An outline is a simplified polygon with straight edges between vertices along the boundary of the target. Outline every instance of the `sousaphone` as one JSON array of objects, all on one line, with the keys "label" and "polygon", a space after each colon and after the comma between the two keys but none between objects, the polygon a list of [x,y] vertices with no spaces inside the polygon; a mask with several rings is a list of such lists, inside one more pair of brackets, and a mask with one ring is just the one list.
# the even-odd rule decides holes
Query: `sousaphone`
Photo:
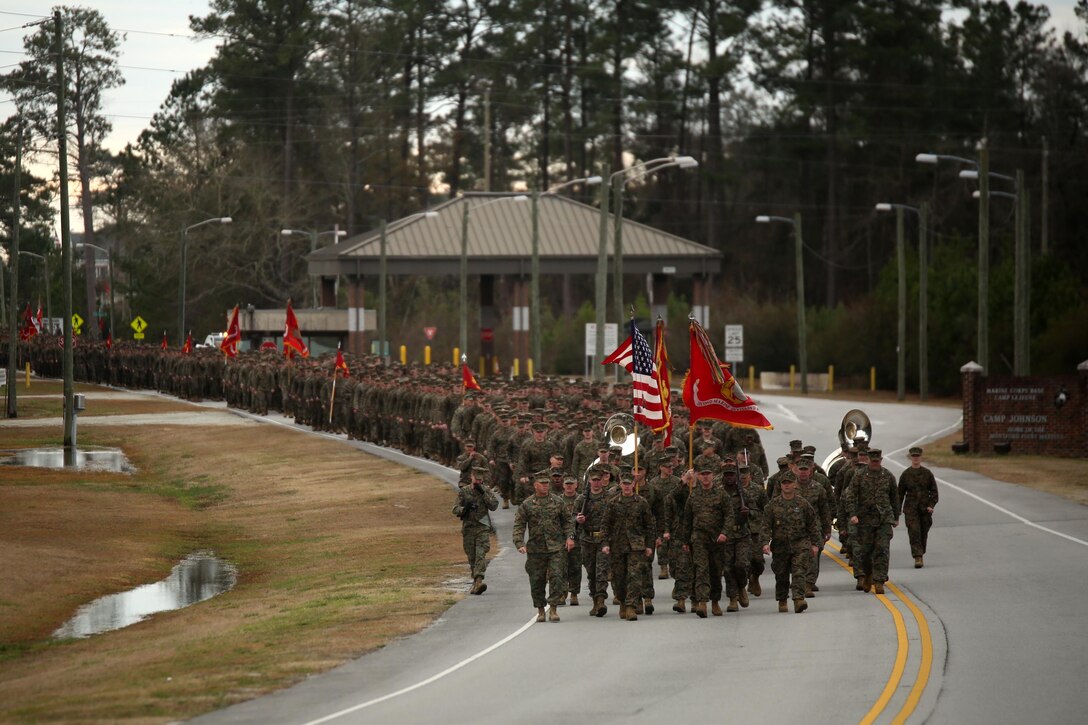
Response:
[{"label": "sousaphone", "polygon": [[840,450],[832,452],[825,460],[822,465],[823,471],[829,471],[832,464],[838,459],[843,457],[841,447],[853,445],[858,441],[872,441],[872,422],[868,415],[860,409],[852,409],[844,415],[838,433],[838,438],[840,443]]}]

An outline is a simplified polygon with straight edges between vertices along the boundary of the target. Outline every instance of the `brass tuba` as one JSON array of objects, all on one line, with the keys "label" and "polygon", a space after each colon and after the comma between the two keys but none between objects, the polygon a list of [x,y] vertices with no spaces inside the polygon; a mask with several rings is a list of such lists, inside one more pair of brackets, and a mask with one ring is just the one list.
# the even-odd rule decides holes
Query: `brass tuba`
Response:
[{"label": "brass tuba", "polygon": [[[638,441],[634,431],[634,419],[632,415],[625,413],[617,413],[608,418],[604,426],[605,437],[609,446],[619,446],[621,450],[621,456],[627,456],[634,452],[638,446]],[[587,481],[589,469],[600,463],[600,457],[597,457],[587,468],[583,473],[582,481]]]},{"label": "brass tuba", "polygon": [[863,440],[871,442],[872,438],[872,423],[868,415],[860,409],[851,409],[843,417],[838,434],[841,450],[832,452],[825,460],[822,466],[825,471],[830,470],[830,466],[842,456],[841,446],[851,445],[858,441]]}]

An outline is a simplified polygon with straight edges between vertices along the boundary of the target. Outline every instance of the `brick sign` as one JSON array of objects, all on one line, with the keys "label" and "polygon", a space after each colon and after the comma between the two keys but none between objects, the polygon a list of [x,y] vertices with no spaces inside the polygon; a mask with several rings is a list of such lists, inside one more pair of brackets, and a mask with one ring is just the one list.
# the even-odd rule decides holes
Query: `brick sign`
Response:
[{"label": "brick sign", "polygon": [[964,438],[972,452],[987,453],[1006,446],[1012,453],[1039,454],[1066,457],[1082,457],[1088,454],[1088,369],[1075,375],[1057,376],[983,376],[977,366],[966,366],[963,370],[964,418]]}]

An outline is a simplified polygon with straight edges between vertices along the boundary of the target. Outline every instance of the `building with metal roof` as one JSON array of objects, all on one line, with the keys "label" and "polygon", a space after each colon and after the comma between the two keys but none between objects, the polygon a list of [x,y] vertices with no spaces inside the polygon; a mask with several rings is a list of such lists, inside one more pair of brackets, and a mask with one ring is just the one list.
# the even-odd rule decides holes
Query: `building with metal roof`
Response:
[{"label": "building with metal roof", "polygon": [[[524,194],[474,193],[448,200],[422,213],[389,223],[385,229],[386,269],[390,276],[459,276],[464,243],[468,275],[480,281],[480,328],[489,329],[502,314],[492,307],[496,280],[512,285],[514,300],[526,299],[532,259],[533,202]],[[694,277],[693,305],[699,318],[700,306],[705,307],[705,283],[710,276],[720,272],[722,254],[718,250],[636,222],[622,220],[623,275],[653,276],[654,308],[665,305],[671,277]],[[540,275],[595,275],[598,269],[602,215],[597,207],[555,194],[539,194],[537,205]],[[311,253],[307,258],[309,274],[321,277],[321,298],[323,306],[336,306],[335,283],[340,278],[346,279],[348,304],[347,349],[357,353],[365,351],[366,335],[377,331],[361,329],[364,280],[376,284],[380,269],[381,229],[355,236]],[[612,270],[614,215],[607,219],[608,270]],[[480,355],[491,355],[484,344]]]}]

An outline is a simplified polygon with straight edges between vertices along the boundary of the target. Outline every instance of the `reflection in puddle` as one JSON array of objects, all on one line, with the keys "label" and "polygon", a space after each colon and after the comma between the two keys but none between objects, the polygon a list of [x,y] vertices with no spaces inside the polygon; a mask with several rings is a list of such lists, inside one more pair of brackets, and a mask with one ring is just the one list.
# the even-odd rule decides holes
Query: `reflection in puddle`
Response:
[{"label": "reflection in puddle", "polygon": [[236,584],[237,572],[235,567],[207,552],[199,552],[190,555],[173,568],[168,578],[157,583],[145,585],[129,591],[100,598],[80,608],[72,619],[53,633],[54,639],[81,638],[134,624],[157,612],[179,609],[204,600],[231,589]]},{"label": "reflection in puddle", "polygon": [[120,449],[80,450],[70,451],[63,448],[50,448],[48,449],[31,449],[0,452],[0,465],[22,466],[59,469],[67,467],[90,471],[104,471],[134,473],[135,469]]}]

